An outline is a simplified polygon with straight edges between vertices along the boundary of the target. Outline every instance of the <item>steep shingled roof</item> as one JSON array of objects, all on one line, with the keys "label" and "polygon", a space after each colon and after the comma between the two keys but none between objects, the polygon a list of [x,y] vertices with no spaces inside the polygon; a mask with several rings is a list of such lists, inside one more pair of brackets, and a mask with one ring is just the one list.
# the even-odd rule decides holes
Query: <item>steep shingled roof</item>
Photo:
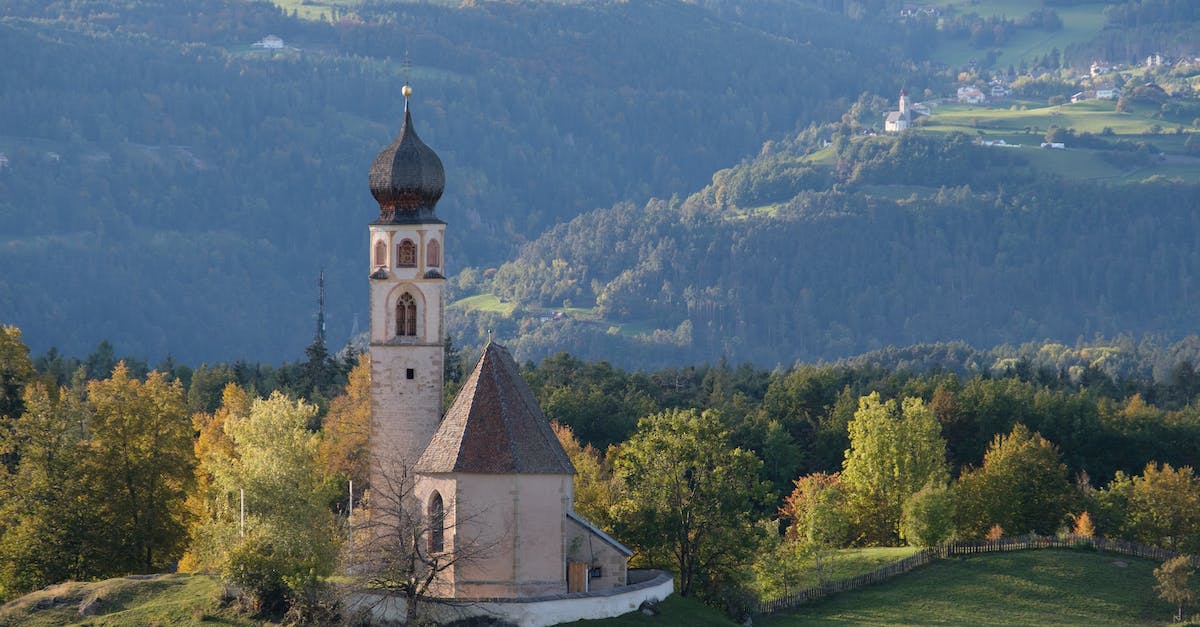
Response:
[{"label": "steep shingled roof", "polygon": [[478,363],[458,394],[416,466],[417,473],[541,474],[574,474],[575,470],[507,349],[495,343],[487,343]]}]

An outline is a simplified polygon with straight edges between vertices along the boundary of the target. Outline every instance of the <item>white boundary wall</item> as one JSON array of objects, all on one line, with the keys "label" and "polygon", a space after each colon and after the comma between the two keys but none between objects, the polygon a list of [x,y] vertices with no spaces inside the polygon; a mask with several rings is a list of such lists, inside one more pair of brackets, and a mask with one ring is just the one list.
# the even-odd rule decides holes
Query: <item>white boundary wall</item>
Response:
[{"label": "white boundary wall", "polygon": [[[608,618],[635,611],[646,601],[661,601],[673,593],[673,575],[659,571],[658,575],[647,581],[598,592],[574,593],[526,599],[457,599],[452,606],[428,602],[421,605],[421,613],[439,623],[477,616],[485,616],[525,627],[542,627],[584,619]],[[346,599],[347,610],[351,614],[358,612],[369,613],[371,625],[400,625],[404,623],[406,602],[401,596],[369,593],[360,593]]]}]

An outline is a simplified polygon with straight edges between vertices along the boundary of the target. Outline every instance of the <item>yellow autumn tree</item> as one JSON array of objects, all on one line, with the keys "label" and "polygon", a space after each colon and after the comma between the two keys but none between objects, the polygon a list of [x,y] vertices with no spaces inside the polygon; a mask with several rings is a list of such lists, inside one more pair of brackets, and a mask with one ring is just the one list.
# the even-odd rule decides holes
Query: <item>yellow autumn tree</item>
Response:
[{"label": "yellow autumn tree", "polygon": [[135,572],[157,572],[178,560],[186,544],[187,514],[184,502],[193,480],[192,427],[186,408],[182,385],[158,372],[150,372],[144,382],[131,375],[121,361],[108,379],[89,382],[86,396],[93,408],[90,424],[89,458],[100,484],[99,488],[107,497],[110,540],[127,549],[120,553],[123,568]]},{"label": "yellow autumn tree", "polygon": [[576,511],[595,524],[610,531],[612,530],[612,516],[610,510],[620,497],[619,486],[613,477],[611,469],[600,454],[590,445],[582,445],[576,438],[570,427],[552,421],[551,426],[575,468],[576,472],[574,483],[575,496],[574,507]]},{"label": "yellow autumn tree", "polygon": [[1075,523],[1072,531],[1073,535],[1077,536],[1090,538],[1094,536],[1094,527],[1090,515],[1087,511],[1083,511],[1082,513],[1075,517]]},{"label": "yellow autumn tree", "polygon": [[335,397],[329,404],[328,411],[323,421],[322,436],[319,452],[321,465],[329,476],[353,480],[356,484],[356,493],[367,488],[369,460],[368,442],[371,412],[370,401],[370,354],[364,354],[349,374],[345,394]]},{"label": "yellow autumn tree", "polygon": [[187,507],[193,520],[189,531],[189,546],[178,566],[180,572],[194,572],[214,570],[220,566],[215,559],[216,554],[205,540],[204,534],[222,514],[218,507],[217,489],[214,485],[214,475],[218,469],[232,464],[236,457],[233,442],[225,432],[225,425],[232,420],[243,419],[249,414],[252,400],[249,395],[237,384],[230,383],[223,389],[221,406],[212,414],[200,412],[193,415],[193,427],[198,434],[193,446],[195,457],[197,461],[195,490],[188,496]]}]

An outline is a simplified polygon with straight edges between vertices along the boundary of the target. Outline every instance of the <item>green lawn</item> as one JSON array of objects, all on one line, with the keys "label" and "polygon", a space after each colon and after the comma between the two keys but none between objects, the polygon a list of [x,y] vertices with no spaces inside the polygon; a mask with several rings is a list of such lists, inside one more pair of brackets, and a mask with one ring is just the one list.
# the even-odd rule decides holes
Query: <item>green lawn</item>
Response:
[{"label": "green lawn", "polygon": [[[1061,52],[1071,44],[1089,40],[1101,32],[1104,23],[1103,4],[1084,4],[1076,6],[1052,6],[1063,22],[1063,29],[1053,32],[1036,29],[1020,29],[999,49],[1001,53],[997,62],[1000,67],[1017,66],[1023,61],[1030,63],[1057,48]],[[954,6],[960,14],[976,13],[981,16],[999,16],[1015,20],[1043,6],[1043,0],[981,0],[968,2],[961,0],[931,0],[928,4],[945,7]],[[934,59],[955,67],[965,66],[970,59],[983,60],[989,48],[975,48],[964,38],[943,43],[931,54]]]},{"label": "green lawn", "polygon": [[[881,567],[904,559],[918,552],[916,547],[873,547],[871,548],[853,548],[838,550],[833,561],[831,579],[845,579],[871,572]],[[815,570],[809,569],[803,578],[795,582],[795,590],[819,585]]]},{"label": "green lawn", "polygon": [[460,308],[470,311],[480,311],[501,313],[506,316],[510,316],[516,307],[515,303],[506,303],[500,300],[494,294],[480,294],[461,299],[451,304],[450,307],[455,308]]},{"label": "green lawn", "polygon": [[973,133],[980,129],[986,132],[1023,132],[1026,126],[1043,132],[1052,126],[1074,129],[1078,132],[1100,133],[1106,128],[1110,128],[1116,135],[1139,135],[1150,132],[1155,124],[1168,126],[1164,121],[1151,118],[1150,114],[1155,113],[1148,107],[1134,107],[1133,113],[1120,113],[1115,111],[1115,102],[1092,100],[1078,103],[1049,106],[1042,104],[1025,103],[1025,110],[1014,110],[1008,107],[992,107],[980,105],[950,104],[939,106],[921,128],[928,130],[958,130]]},{"label": "green lawn", "polygon": [[883,584],[835,596],[794,611],[757,619],[754,624],[776,626],[837,624],[888,625],[1165,625],[1173,615],[1173,607],[1157,599],[1153,590],[1155,562],[1106,553],[1064,550],[1029,550],[943,560]]}]

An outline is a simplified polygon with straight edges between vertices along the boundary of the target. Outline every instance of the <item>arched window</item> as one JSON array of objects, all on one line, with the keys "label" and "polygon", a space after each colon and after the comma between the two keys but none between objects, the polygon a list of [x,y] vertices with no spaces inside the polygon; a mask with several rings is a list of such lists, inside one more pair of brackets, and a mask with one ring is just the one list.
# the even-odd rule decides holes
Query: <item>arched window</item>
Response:
[{"label": "arched window", "polygon": [[433,268],[440,267],[440,243],[436,240],[429,240],[427,247],[427,256],[426,265]]},{"label": "arched window", "polygon": [[417,251],[416,246],[412,240],[408,239],[403,239],[397,247],[397,259],[396,263],[397,267],[412,267],[416,266],[417,260]]},{"label": "arched window", "polygon": [[427,519],[429,527],[429,552],[434,553],[445,551],[444,536],[445,518],[443,500],[439,493],[435,491],[431,497],[428,505],[427,514]]},{"label": "arched window", "polygon": [[386,266],[386,243],[382,240],[378,240],[375,245],[374,250],[374,266]]},{"label": "arched window", "polygon": [[396,336],[413,336],[417,335],[417,310],[416,303],[412,295],[406,292],[399,297],[396,306]]}]

